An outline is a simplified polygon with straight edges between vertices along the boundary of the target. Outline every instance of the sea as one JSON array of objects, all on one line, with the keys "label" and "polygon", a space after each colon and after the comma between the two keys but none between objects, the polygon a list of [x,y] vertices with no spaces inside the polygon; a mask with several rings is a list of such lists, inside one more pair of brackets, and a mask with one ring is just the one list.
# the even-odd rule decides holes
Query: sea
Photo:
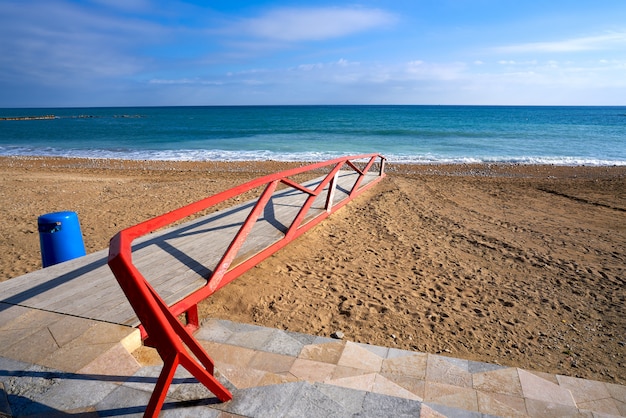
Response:
[{"label": "sea", "polygon": [[237,106],[169,107],[39,108],[0,109],[0,156],[41,156],[144,160],[229,161],[269,160],[282,161],[321,161],[341,156],[378,152],[384,155],[391,163],[502,163],[605,166],[626,164],[626,107],[530,106],[439,106],[347,105],[343,106]]}]

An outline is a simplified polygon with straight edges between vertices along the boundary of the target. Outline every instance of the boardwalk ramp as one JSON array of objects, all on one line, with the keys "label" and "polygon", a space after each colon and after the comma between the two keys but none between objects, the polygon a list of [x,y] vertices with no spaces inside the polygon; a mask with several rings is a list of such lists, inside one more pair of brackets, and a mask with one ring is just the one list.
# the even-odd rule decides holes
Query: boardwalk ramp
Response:
[{"label": "boardwalk ramp", "polygon": [[[147,221],[123,231],[128,246],[117,250],[127,253],[133,265],[176,315],[192,311],[199,302],[318,223],[384,177],[384,158],[376,153],[338,159],[290,170],[261,178]],[[40,270],[0,283],[0,302],[122,325],[137,326],[139,321],[107,264],[108,251],[104,250]],[[226,200],[255,191],[259,193],[257,198],[211,213],[212,207]],[[307,175],[313,179],[299,183],[292,178]],[[210,212],[191,220],[184,220],[202,211]]]}]

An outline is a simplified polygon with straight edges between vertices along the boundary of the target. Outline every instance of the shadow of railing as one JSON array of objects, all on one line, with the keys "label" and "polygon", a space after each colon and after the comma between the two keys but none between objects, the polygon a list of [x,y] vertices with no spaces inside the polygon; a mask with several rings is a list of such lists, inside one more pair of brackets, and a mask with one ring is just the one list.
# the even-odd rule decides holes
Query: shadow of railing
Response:
[{"label": "shadow of railing", "polygon": [[[156,385],[158,377],[131,375],[133,376],[93,374],[84,374],[55,371],[20,370],[16,371],[0,370],[0,378],[9,388],[6,392],[7,399],[13,416],[49,416],[102,417],[125,416],[133,414],[142,414],[146,411],[147,403],[142,403],[142,397],[136,397],[128,402],[137,404],[112,408],[97,408],[97,412],[79,412],[73,413],[59,409],[28,397],[28,393],[33,390],[37,392],[38,396],[45,397],[45,384],[38,385],[38,381],[55,381],[57,385],[49,385],[50,389],[68,380],[92,381],[115,383],[120,385],[141,384]],[[215,396],[201,397],[194,399],[177,399],[171,395],[163,405],[163,410],[202,406],[208,406],[220,404],[219,400]],[[118,387],[98,400],[90,399],[91,394],[86,391],[84,400],[78,401],[74,399],[74,403],[79,403],[86,406],[78,409],[93,409],[115,390],[120,390]],[[193,384],[198,385],[198,381],[193,377],[175,378],[171,381],[173,385]],[[122,390],[137,390],[146,392],[146,398],[149,397],[150,392],[130,386],[125,386]]]}]

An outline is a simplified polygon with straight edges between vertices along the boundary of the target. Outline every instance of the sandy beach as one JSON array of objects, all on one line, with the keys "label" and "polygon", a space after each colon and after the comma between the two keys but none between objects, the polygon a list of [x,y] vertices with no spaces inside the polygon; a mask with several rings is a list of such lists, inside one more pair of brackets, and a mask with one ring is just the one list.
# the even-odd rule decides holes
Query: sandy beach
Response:
[{"label": "sandy beach", "polygon": [[[387,179],[323,223],[201,304],[202,315],[326,336],[340,330],[348,340],[445,355],[626,385],[626,168],[507,165],[390,165]],[[177,162],[25,158],[0,158],[1,173],[0,282],[41,268],[37,216],[50,212],[69,209],[78,213],[88,253],[108,247],[108,241],[118,230],[265,174],[300,165],[295,163],[261,162]]]}]

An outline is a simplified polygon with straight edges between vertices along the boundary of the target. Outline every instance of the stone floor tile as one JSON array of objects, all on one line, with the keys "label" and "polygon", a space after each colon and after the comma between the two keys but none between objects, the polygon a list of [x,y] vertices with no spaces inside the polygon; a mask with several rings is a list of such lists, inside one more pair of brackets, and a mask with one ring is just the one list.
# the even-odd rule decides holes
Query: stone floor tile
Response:
[{"label": "stone floor tile", "polygon": [[366,393],[363,403],[363,411],[357,416],[362,417],[421,417],[422,403],[418,401],[373,393]]},{"label": "stone floor tile", "polygon": [[626,417],[626,402],[622,402],[617,400],[614,400],[617,407],[620,413],[620,416]]},{"label": "stone floor tile", "polygon": [[233,334],[226,342],[229,345],[247,348],[257,350],[261,350],[265,344],[269,342],[273,336],[274,333],[272,329],[266,328],[262,328],[254,331],[246,332],[238,332]]},{"label": "stone floor tile", "polygon": [[233,395],[233,399],[229,402],[213,405],[215,409],[245,417],[271,418],[285,415],[281,412],[288,410],[302,391],[305,386],[311,386],[305,382],[297,382],[278,385],[267,386],[238,390]]},{"label": "stone floor tile", "polygon": [[0,302],[0,331],[7,326],[11,326],[12,321],[21,316],[33,310],[30,308],[28,308],[17,305],[9,304],[4,302]]},{"label": "stone floor tile", "polygon": [[224,343],[233,335],[233,331],[224,325],[222,321],[215,319],[210,319],[202,322],[201,326],[194,335],[197,340],[212,341],[210,342]]},{"label": "stone floor tile", "polygon": [[202,341],[200,343],[212,359],[217,362],[234,365],[241,367],[246,367],[257,352],[252,349],[246,348],[223,344],[218,344]]},{"label": "stone floor tile", "polygon": [[550,382],[558,385],[559,383],[557,377],[557,375],[548,373],[531,370],[526,370],[530,373],[541,378]]},{"label": "stone floor tile", "polygon": [[479,412],[489,415],[511,417],[525,417],[527,414],[525,399],[521,397],[491,392],[488,393],[477,391],[477,395]]},{"label": "stone floor tile", "polygon": [[0,329],[0,347],[3,347],[2,353],[1,351],[0,354],[4,354],[5,349],[17,344],[29,335],[35,332],[39,331],[39,329],[32,329],[27,331],[27,333],[21,329],[7,328],[9,329]]},{"label": "stone floor tile", "polygon": [[[199,343],[206,352],[212,359],[214,353],[218,353],[221,351],[228,350],[231,346],[227,345],[223,343],[219,343],[203,340],[198,340]],[[250,351],[254,352],[254,350]],[[147,348],[151,349],[150,347]]]},{"label": "stone floor tile", "polygon": [[429,354],[429,358],[431,357],[433,358],[445,360],[447,362],[462,370],[469,372],[469,365],[470,361],[462,359],[452,357],[448,356],[437,355],[433,354]]},{"label": "stone floor tile", "polygon": [[523,393],[518,374],[518,369],[514,368],[505,368],[492,371],[472,374],[473,388],[482,392],[497,393],[514,396],[514,397],[523,398]]},{"label": "stone floor tile", "polygon": [[[41,328],[27,329],[0,329],[0,345],[3,349],[0,355],[3,355],[8,358],[9,348],[16,345],[16,350],[19,351],[21,346],[28,342],[31,335],[35,335],[43,331],[43,335],[50,334],[46,327]],[[58,347],[51,336],[51,340],[56,347]]]},{"label": "stone floor tile", "polygon": [[367,392],[320,383],[316,383],[315,386],[318,390],[339,404],[349,413],[355,415],[363,411],[363,403]]},{"label": "stone floor tile", "polygon": [[390,349],[387,347],[373,345],[360,343],[354,343],[356,344],[360,347],[365,349],[378,356],[384,359],[388,357],[389,351]]},{"label": "stone floor tile", "polygon": [[29,334],[27,338],[27,343],[22,340],[17,340],[10,346],[5,346],[2,351],[2,356],[8,357],[13,359],[36,364],[43,358],[53,353],[59,348],[47,327],[42,327]]},{"label": "stone floor tile", "polygon": [[[115,390],[95,405],[97,412],[103,416],[120,416],[141,418],[153,393],[126,386],[118,386]],[[165,405],[164,411],[172,410],[172,404]]]},{"label": "stone floor tile", "polygon": [[163,366],[145,366],[140,369],[122,384],[122,386],[145,392],[151,394],[154,388]]},{"label": "stone floor tile", "polygon": [[201,383],[188,371],[180,366],[175,375],[175,378],[172,383],[170,392],[168,390],[168,397],[173,400],[177,400],[185,402],[189,402],[211,404],[219,403],[219,399],[205,386]]},{"label": "stone floor tile", "polygon": [[358,376],[371,373],[371,372],[366,370],[360,369],[356,369],[351,367],[337,366],[334,371],[330,378],[331,380],[343,378],[347,377],[351,377]]},{"label": "stone floor tile", "polygon": [[32,364],[26,362],[20,361],[6,357],[0,356],[0,381],[3,381],[11,376],[16,375],[30,368]]},{"label": "stone floor tile", "polygon": [[330,379],[334,372],[337,366],[326,363],[303,359],[296,359],[290,370],[290,373],[298,378],[312,383],[317,382],[324,382]]},{"label": "stone floor tile", "polygon": [[[147,366],[142,368],[125,382],[122,385],[127,386],[140,390],[151,392],[162,370],[162,366]],[[171,383],[170,392],[178,385],[185,384],[193,384],[197,383],[196,378],[187,370],[183,366],[179,365],[176,370],[173,379]],[[215,375],[220,373],[216,371]]]},{"label": "stone floor tile", "polygon": [[425,381],[432,382],[443,383],[443,384],[467,388],[472,388],[472,375],[468,372],[469,362],[446,357],[428,354],[426,377]]},{"label": "stone floor tile", "polygon": [[263,386],[279,384],[290,383],[299,381],[299,379],[290,373],[286,373],[278,374],[266,372],[260,381],[258,381],[257,386]]},{"label": "stone floor tile", "polygon": [[[178,366],[173,379],[168,389],[168,398],[171,402],[196,400],[202,402],[216,403],[217,399],[182,366]],[[150,397],[154,389],[157,380],[162,370],[161,366],[148,366],[141,369],[122,384],[118,386],[140,392],[146,393]],[[230,382],[226,382],[223,377],[218,377],[221,383],[230,388],[230,390],[234,389]],[[121,393],[117,389],[115,393]],[[144,404],[147,405],[147,399]]]},{"label": "stone floor tile", "polygon": [[[435,355],[347,342],[220,320],[210,321],[210,332],[201,330],[195,335],[216,363],[216,375],[238,397],[240,392],[255,393],[265,401],[265,409],[260,406],[252,416],[324,416],[328,415],[453,417],[504,416],[579,416],[599,418],[626,414],[626,387],[622,386]],[[141,416],[161,370],[161,366],[141,368],[120,342],[120,337],[138,341],[135,329],[113,325],[113,332],[108,332],[111,324],[98,324],[99,332],[84,326],[87,321],[58,314],[40,315],[25,309],[3,309],[0,301],[0,316],[25,319],[22,323],[0,324],[0,340],[15,331],[17,336],[32,335],[35,341],[47,340],[53,350],[38,362],[59,369],[72,371],[82,364],[77,374],[28,365],[32,361],[0,356],[0,379],[20,413],[54,416],[65,413],[86,414],[107,405],[104,415],[134,414]],[[183,416],[232,417],[255,406],[236,403],[219,404],[216,398],[183,368],[178,367],[162,416]],[[216,343],[210,339],[235,341],[245,347]],[[87,365],[81,358],[95,356]],[[45,329],[28,327],[41,324]],[[64,366],[60,360],[68,362],[73,366]],[[370,406],[374,398],[379,403]]]},{"label": "stone floor tile", "polygon": [[119,381],[122,382],[128,377],[136,373],[142,367],[137,361],[125,348],[120,342],[110,349],[82,368],[77,371],[78,374],[99,375],[115,376],[119,377]]},{"label": "stone floor tile", "polygon": [[322,344],[337,341],[337,339],[334,339],[329,337],[315,336],[315,337],[311,343],[309,344]]},{"label": "stone floor tile", "polygon": [[351,389],[364,391],[368,392],[373,390],[376,378],[376,372],[367,374],[326,381],[325,383],[331,385],[338,386]]},{"label": "stone floor tile", "polygon": [[304,334],[296,332],[289,331],[285,331],[285,333],[303,345],[303,346],[313,344],[314,342],[318,337],[312,335]]},{"label": "stone floor tile", "polygon": [[20,315],[13,318],[10,322],[4,323],[0,329],[4,330],[15,329],[25,330],[45,328],[57,321],[65,317],[65,315],[33,309],[29,309],[27,310],[22,310]]},{"label": "stone floor tile", "polygon": [[379,374],[376,375],[373,387],[371,391],[375,393],[391,396],[419,401],[423,399],[412,392],[407,390],[401,386]]},{"label": "stone floor tile", "polygon": [[[424,402],[422,405],[422,411],[424,411],[424,406],[440,414],[437,418],[441,416],[448,418],[491,418],[488,416],[486,416],[479,412],[465,410],[445,405],[433,403],[428,403]],[[424,418],[421,415],[420,418]]]},{"label": "stone floor tile", "polygon": [[[183,417],[204,418],[229,418],[221,411],[211,408],[211,405],[187,405],[183,403],[173,403],[165,405],[165,409],[160,412],[159,417],[164,418],[179,418]],[[241,418],[232,415],[231,418]]]},{"label": "stone floor tile", "polygon": [[275,330],[268,341],[259,348],[260,350],[272,353],[286,355],[295,357],[299,355],[304,345],[298,340],[293,338],[288,334],[280,330]]},{"label": "stone floor tile", "polygon": [[579,417],[592,418],[592,414],[584,411],[580,411],[575,406],[528,398],[525,399],[528,416],[535,418],[544,418],[569,417],[574,418]]},{"label": "stone floor tile", "polygon": [[288,373],[296,359],[297,358],[269,352],[257,352],[252,358],[248,364],[248,367],[259,370],[275,373]]},{"label": "stone floor tile", "polygon": [[116,344],[129,335],[136,332],[136,328],[103,322],[98,322],[94,326],[89,328],[85,333],[78,338],[72,341],[72,344],[79,346],[106,344]]},{"label": "stone floor tile", "polygon": [[575,407],[576,405],[570,391],[550,382],[522,369],[518,369],[518,374],[524,397],[541,401]]},{"label": "stone floor tile", "polygon": [[415,351],[403,350],[395,348],[389,348],[386,358],[388,359],[392,359],[406,356],[415,355],[416,353]]},{"label": "stone floor tile", "polygon": [[38,360],[50,354],[59,347],[48,327],[66,316],[59,314],[30,309],[28,310],[17,310],[12,312],[22,314],[14,317],[9,323],[2,324],[0,331],[0,344],[3,348],[2,353],[3,356],[36,364]]},{"label": "stone floor tile", "polygon": [[264,327],[257,325],[252,324],[242,323],[226,320],[219,320],[220,324],[234,333],[241,333],[254,332],[263,329]]},{"label": "stone floor tile", "polygon": [[475,373],[479,373],[493,371],[507,368],[508,367],[496,364],[480,362],[470,360],[468,363],[468,371],[473,374]]},{"label": "stone floor tile", "polygon": [[116,389],[118,385],[114,383],[100,380],[92,380],[88,377],[74,374],[68,374],[60,380],[62,381],[46,392],[44,396],[40,397],[38,401],[54,409],[62,411],[67,411],[82,408],[88,408],[94,405],[103,399]]},{"label": "stone floor tile", "polygon": [[582,403],[610,398],[612,396],[603,382],[589,380],[564,376],[558,375],[557,379],[561,387],[570,391],[576,404],[579,405]]},{"label": "stone floor tile", "polygon": [[440,404],[469,411],[478,411],[478,400],[476,391],[468,388],[429,381],[425,382],[425,392],[424,401],[427,402]]},{"label": "stone floor tile", "polygon": [[84,334],[90,328],[96,325],[98,323],[92,320],[70,316],[65,316],[49,325],[47,326],[57,344],[62,347]]},{"label": "stone floor tile", "polygon": [[374,372],[379,372],[382,366],[383,358],[369,351],[354,343],[346,342],[346,344],[337,365],[347,367],[358,368]]},{"label": "stone floor tile", "polygon": [[422,403],[422,404],[419,417],[422,418],[449,418],[447,417],[441,413],[435,410],[429,405]]},{"label": "stone floor tile", "polygon": [[609,383],[605,383],[606,387],[612,398],[624,403],[626,403],[626,386]]},{"label": "stone floor tile", "polygon": [[393,375],[381,374],[386,378],[401,387],[411,392],[419,398],[419,400],[423,400],[425,393],[425,382],[426,381],[405,376],[397,375]]},{"label": "stone floor tile", "polygon": [[339,417],[351,418],[352,414],[344,408],[342,404],[337,402],[332,398],[323,393],[314,385],[306,384],[296,395],[291,403],[287,405],[285,409],[281,410],[276,416],[293,417],[321,418],[334,417],[341,418]]},{"label": "stone floor tile", "polygon": [[219,372],[238,389],[242,389],[259,386],[262,386],[261,381],[265,378],[268,373],[264,371],[260,370],[251,369],[247,367],[238,367],[234,365],[223,365],[219,364]]},{"label": "stone floor tile", "polygon": [[428,355],[423,353],[413,353],[412,355],[389,358],[382,361],[381,373],[386,374],[401,375],[425,381],[428,361]]},{"label": "stone floor tile", "polygon": [[44,358],[39,359],[38,363],[45,366],[67,372],[76,372],[92,362],[102,354],[112,348],[116,344],[112,343],[87,345],[76,345],[76,339],[65,346],[52,352]]},{"label": "stone floor tile", "polygon": [[577,403],[578,410],[583,410],[592,411],[595,415],[604,414],[614,416],[620,416],[621,414],[616,404],[616,401],[611,398],[607,399],[603,399],[586,402]]},{"label": "stone floor tile", "polygon": [[341,357],[346,343],[342,341],[337,341],[323,344],[308,345],[304,346],[298,356],[299,358],[322,362],[328,363],[336,365]]}]

